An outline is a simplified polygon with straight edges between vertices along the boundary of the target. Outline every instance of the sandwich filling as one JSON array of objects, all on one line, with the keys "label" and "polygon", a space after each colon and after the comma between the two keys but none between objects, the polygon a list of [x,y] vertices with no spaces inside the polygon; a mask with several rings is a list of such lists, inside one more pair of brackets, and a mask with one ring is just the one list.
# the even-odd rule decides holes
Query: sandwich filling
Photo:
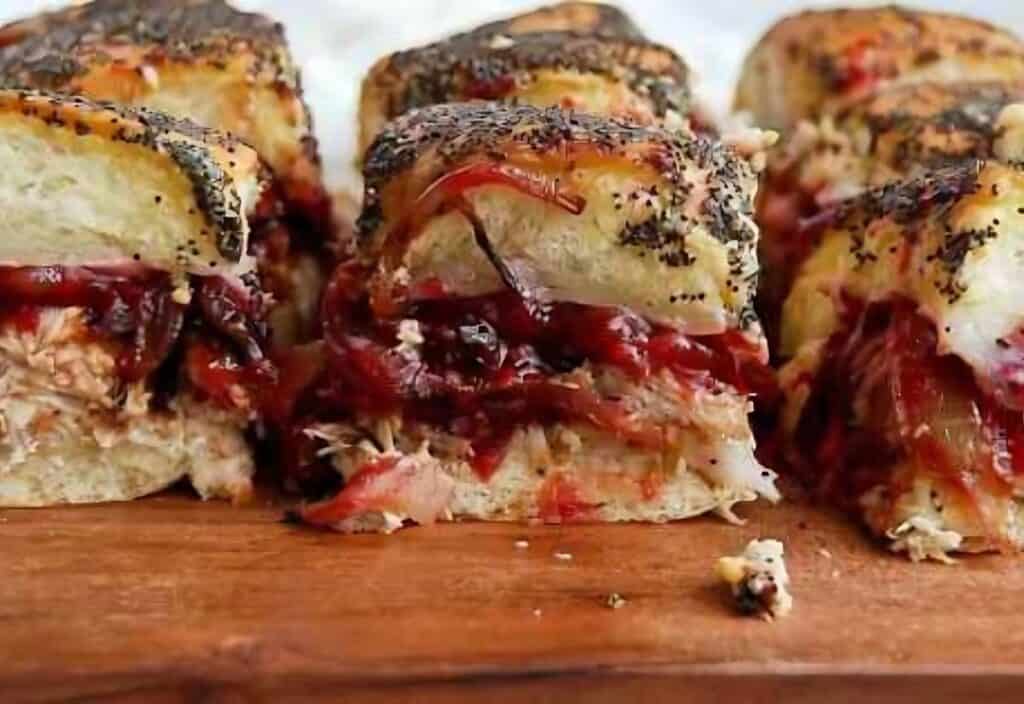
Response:
[{"label": "sandwich filling", "polygon": [[[546,455],[561,450],[567,457],[584,436],[606,436],[629,452],[649,458],[646,470],[634,472],[622,490],[653,501],[682,460],[711,484],[735,489],[721,506],[759,494],[775,497],[771,473],[756,464],[746,419],[749,393],[770,393],[771,379],[760,348],[737,331],[696,337],[650,321],[625,308],[551,302],[538,308],[514,290],[471,298],[451,297],[439,286],[411,299],[395,317],[377,317],[359,283],[366,274],[353,265],[336,271],[324,297],[325,377],[317,387],[317,423],[298,426],[292,467],[307,478],[318,459],[330,459],[349,485],[326,504],[309,507],[306,519],[331,526],[354,516],[350,511],[369,508],[357,495],[364,489],[362,475],[404,470],[394,436],[400,430],[409,453],[417,444],[433,449],[433,455],[466,463],[481,484],[508,470],[509,455],[516,453],[524,435],[559,428],[540,440]],[[546,457],[539,466],[538,513],[545,520],[576,520],[601,517],[600,504],[587,500],[587,491],[569,474],[557,474],[558,462]],[[385,442],[380,439],[380,420],[390,424]]]},{"label": "sandwich filling", "polygon": [[919,312],[911,301],[899,298],[868,304],[862,300],[845,298],[842,326],[825,342],[824,361],[812,378],[800,380],[800,386],[809,390],[794,431],[796,465],[813,485],[833,502],[862,512],[870,526],[880,534],[897,533],[906,522],[923,518],[959,538],[948,549],[1012,549],[1024,543],[1020,497],[1024,486],[1024,421],[1021,371],[1024,367],[1024,333],[1004,340],[1008,360],[992,383],[1009,389],[1013,396],[998,398],[976,382],[972,369],[958,356],[940,353],[935,323]]},{"label": "sandwich filling", "polygon": [[268,357],[261,296],[220,277],[195,277],[187,291],[173,284],[169,273],[134,264],[118,266],[0,266],[0,390],[5,402],[0,414],[0,492],[6,505],[43,505],[56,502],[87,502],[141,496],[161,489],[184,475],[202,496],[243,499],[249,494],[252,463],[242,432],[257,415],[260,388],[276,382],[277,370]]},{"label": "sandwich filling", "polygon": [[779,375],[785,399],[780,424],[789,444],[788,459],[820,493],[859,513],[874,532],[891,537],[893,547],[915,556],[944,558],[948,550],[1019,549],[1024,543],[1020,519],[1024,464],[1023,322],[1015,289],[1020,284],[1018,236],[1024,210],[1018,206],[1022,175],[1017,167],[990,162],[958,167],[872,191],[833,210],[821,221],[820,242],[800,270],[782,312],[780,352],[787,360]]}]

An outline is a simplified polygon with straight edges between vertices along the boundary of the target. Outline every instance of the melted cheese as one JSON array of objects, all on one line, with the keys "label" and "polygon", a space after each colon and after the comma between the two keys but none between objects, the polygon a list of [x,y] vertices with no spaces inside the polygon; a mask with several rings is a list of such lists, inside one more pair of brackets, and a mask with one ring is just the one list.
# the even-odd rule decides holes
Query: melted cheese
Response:
[{"label": "melted cheese", "polygon": [[[939,354],[955,354],[971,366],[980,385],[998,395],[1004,382],[999,371],[1013,357],[1004,340],[1024,326],[1024,240],[1020,236],[1024,231],[1024,171],[992,162],[984,166],[978,175],[976,192],[958,197],[947,211],[937,206],[901,223],[895,215],[880,214],[862,228],[829,229],[799,273],[783,309],[781,355],[793,359],[782,371],[790,403],[801,403],[796,386],[807,384],[820,364],[825,341],[841,327],[841,293],[867,302],[882,301],[898,296],[910,299],[937,326]],[[799,415],[799,408],[787,412],[792,419]],[[954,254],[962,252],[962,262]]]}]

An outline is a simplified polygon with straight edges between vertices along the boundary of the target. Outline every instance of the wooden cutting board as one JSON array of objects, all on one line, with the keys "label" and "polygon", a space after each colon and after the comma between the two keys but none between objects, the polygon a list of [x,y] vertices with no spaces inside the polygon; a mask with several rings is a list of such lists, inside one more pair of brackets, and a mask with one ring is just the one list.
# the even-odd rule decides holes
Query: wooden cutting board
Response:
[{"label": "wooden cutting board", "polygon": [[[913,565],[876,548],[845,522],[813,506],[746,507],[747,524],[738,528],[712,518],[664,526],[523,526],[461,524],[409,529],[392,536],[341,536],[281,523],[281,508],[270,498],[240,509],[172,494],[131,504],[45,510],[0,510],[0,701],[237,702],[339,701],[505,702],[706,701],[772,702],[919,701],[1017,700],[1024,696],[1024,560],[993,556],[967,558],[955,566]],[[713,561],[758,536],[785,540],[796,603],[792,616],[774,625],[735,615],[712,575]],[[628,600],[623,609],[610,609],[605,601],[613,591]]]}]

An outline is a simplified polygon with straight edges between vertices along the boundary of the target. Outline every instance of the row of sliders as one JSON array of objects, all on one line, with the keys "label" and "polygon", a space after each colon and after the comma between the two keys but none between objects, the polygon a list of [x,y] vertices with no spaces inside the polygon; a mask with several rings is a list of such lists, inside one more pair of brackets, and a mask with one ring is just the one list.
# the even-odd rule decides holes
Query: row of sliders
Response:
[{"label": "row of sliders", "polygon": [[[187,476],[203,496],[241,497],[248,491],[255,453],[265,454],[285,485],[307,495],[297,518],[344,531],[383,531],[442,519],[667,521],[714,511],[729,518],[737,502],[778,498],[772,466],[859,516],[874,533],[916,558],[1024,546],[1024,396],[1020,230],[1024,217],[1024,44],[1008,32],[965,18],[892,8],[808,12],[780,21],[749,54],[735,101],[758,126],[782,132],[779,146],[757,129],[723,141],[692,99],[687,66],[612,7],[574,2],[551,6],[381,59],[364,80],[358,125],[365,193],[352,233],[332,219],[298,79],[279,25],[216,0],[97,0],[0,28],[0,188],[7,212],[0,241],[0,394],[0,504],[29,505],[134,498]],[[756,402],[767,420],[757,458],[749,416]]]},{"label": "row of sliders", "polygon": [[279,25],[262,16],[238,12],[219,0],[98,0],[0,27],[0,196],[3,200],[0,243],[0,505],[26,506],[130,499],[157,491],[186,476],[202,496],[242,499],[250,492],[254,461],[246,434],[266,435],[263,419],[277,397],[267,390],[287,385],[291,368],[274,359],[314,334],[319,293],[333,252],[330,208],[298,76]]},{"label": "row of sliders", "polygon": [[366,194],[354,239],[337,236],[322,183],[308,116],[280,25],[217,0],[98,0],[0,27],[0,144],[7,163],[0,176],[6,212],[1,249],[3,381],[0,504],[25,506],[135,498],[187,476],[202,496],[245,497],[258,451],[289,487],[328,499],[303,505],[303,519],[345,530],[379,530],[455,516],[506,519],[670,520],[714,510],[728,516],[735,502],[777,496],[772,473],[757,463],[748,418],[753,393],[770,384],[766,347],[753,311],[757,231],[751,219],[757,175],[743,157],[711,139],[694,135],[687,67],[675,54],[646,40],[622,12],[600,5],[567,2],[383,60],[367,78],[362,106]]},{"label": "row of sliders", "polygon": [[804,13],[779,22],[750,54],[739,87],[736,106],[749,110],[759,124],[785,129],[785,138],[770,157],[758,203],[762,276],[759,306],[777,363],[782,396],[773,458],[821,495],[858,515],[875,534],[915,557],[945,558],[952,551],[1017,550],[1024,546],[1024,354],[1024,310],[1020,292],[1024,273],[1024,43],[1006,31],[967,18],[889,8]]}]

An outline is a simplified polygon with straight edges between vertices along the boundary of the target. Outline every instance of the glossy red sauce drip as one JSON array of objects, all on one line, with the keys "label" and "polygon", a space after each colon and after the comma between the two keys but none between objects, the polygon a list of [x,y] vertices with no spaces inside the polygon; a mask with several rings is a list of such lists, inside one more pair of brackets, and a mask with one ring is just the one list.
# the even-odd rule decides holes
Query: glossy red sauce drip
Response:
[{"label": "glossy red sauce drip", "polygon": [[240,408],[251,407],[262,412],[268,405],[278,403],[274,392],[278,381],[278,370],[268,359],[252,360],[240,364],[237,357],[220,342],[195,339],[187,345],[185,360],[186,370],[192,390],[225,408]]},{"label": "glossy red sauce drip", "polygon": [[871,91],[880,79],[881,75],[875,59],[875,43],[873,39],[865,37],[855,42],[846,49],[842,56],[835,82],[836,87],[845,94],[862,94]]},{"label": "glossy red sauce drip", "polygon": [[[894,463],[906,461],[964,497],[985,520],[982,496],[1006,496],[1024,475],[1024,420],[1020,412],[1003,407],[977,385],[971,369],[957,357],[938,354],[936,328],[907,301],[894,301],[867,306],[848,298],[844,327],[829,340],[824,365],[812,383],[812,396],[805,407],[796,438],[802,454],[797,466],[808,483],[835,502],[855,510],[858,497],[875,486],[886,486],[893,496],[910,488],[899,484],[890,473]],[[868,418],[853,422],[854,399],[867,408]]]},{"label": "glossy red sauce drip", "polygon": [[476,79],[468,83],[464,92],[465,100],[498,100],[508,95],[516,86],[516,81],[514,75],[502,75],[484,79]]},{"label": "glossy red sauce drip", "polygon": [[515,189],[533,197],[553,204],[573,214],[581,214],[587,202],[582,197],[565,191],[560,185],[558,179],[522,169],[510,164],[486,162],[471,165],[449,172],[433,184],[424,195],[437,191],[450,197],[460,195],[469,189],[487,185],[501,185]]},{"label": "glossy red sauce drip", "polygon": [[338,269],[324,297],[323,318],[329,373],[322,397],[341,413],[400,414],[407,418],[431,424],[471,441],[476,451],[478,472],[487,477],[498,465],[512,430],[531,423],[585,422],[608,431],[637,446],[655,448],[663,446],[663,429],[638,423],[620,400],[601,397],[594,389],[551,381],[553,376],[573,370],[587,360],[595,365],[616,367],[636,380],[668,370],[685,384],[712,388],[724,382],[743,392],[768,393],[774,382],[769,370],[760,362],[760,348],[737,332],[696,338],[649,322],[625,310],[556,302],[547,307],[545,319],[538,319],[513,291],[475,298],[437,298],[410,303],[402,318],[415,320],[423,340],[412,354],[396,349],[399,320],[374,317],[359,285],[365,276],[355,266]]},{"label": "glossy red sauce drip", "polygon": [[586,501],[579,489],[571,480],[557,473],[545,481],[538,492],[537,499],[540,519],[546,523],[565,523],[583,521],[589,518],[597,507],[594,503]]}]

